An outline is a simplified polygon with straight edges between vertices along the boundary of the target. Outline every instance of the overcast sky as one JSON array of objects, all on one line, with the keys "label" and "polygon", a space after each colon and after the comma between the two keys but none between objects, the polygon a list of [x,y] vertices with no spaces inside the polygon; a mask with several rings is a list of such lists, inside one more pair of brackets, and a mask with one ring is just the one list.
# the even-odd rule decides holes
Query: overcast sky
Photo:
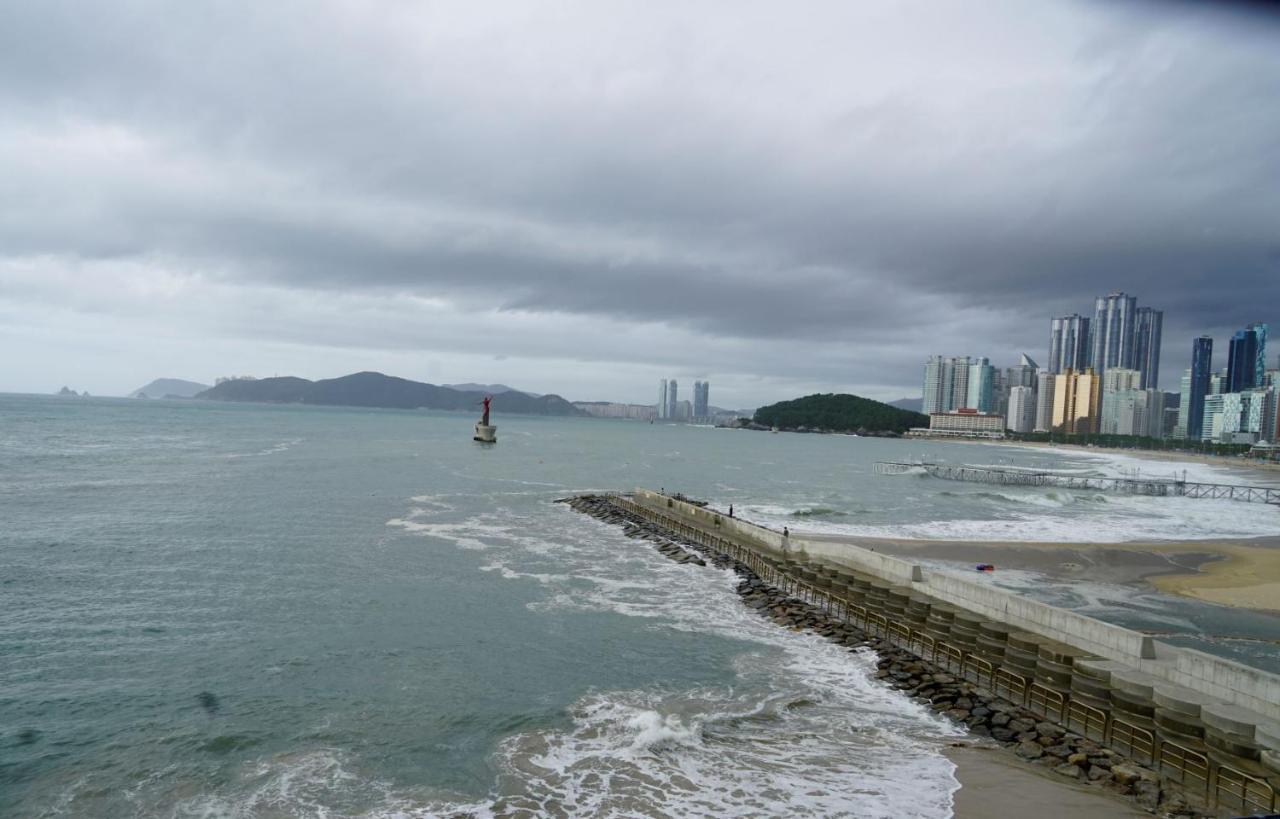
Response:
[{"label": "overcast sky", "polygon": [[1221,363],[1230,330],[1260,319],[1280,337],[1280,28],[1275,17],[1196,4],[1110,1],[542,3],[317,2],[39,2],[0,2],[0,391],[51,392],[64,384],[98,394],[123,394],[161,375],[206,381],[232,373],[329,377],[367,368],[434,383],[496,381],[571,398],[654,402],[658,377],[711,378],[713,405],[747,407],[817,391],[847,391],[883,399],[920,394],[921,366],[929,353],[985,355],[1006,366],[1024,351],[1044,364],[1051,315],[1091,311],[1093,298],[1118,288],[1165,312],[1162,388],[1175,390],[1194,334],[1215,334]]}]

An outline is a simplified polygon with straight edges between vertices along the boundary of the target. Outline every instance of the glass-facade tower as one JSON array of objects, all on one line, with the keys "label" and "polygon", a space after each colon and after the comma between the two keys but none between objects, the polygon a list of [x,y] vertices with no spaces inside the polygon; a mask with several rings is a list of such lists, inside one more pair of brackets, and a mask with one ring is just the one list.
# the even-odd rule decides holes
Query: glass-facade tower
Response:
[{"label": "glass-facade tower", "polygon": [[1189,394],[1184,409],[1185,414],[1186,438],[1199,441],[1203,432],[1203,419],[1205,396],[1209,394],[1212,369],[1212,359],[1213,341],[1211,337],[1201,336],[1193,342],[1192,366],[1190,371]]}]

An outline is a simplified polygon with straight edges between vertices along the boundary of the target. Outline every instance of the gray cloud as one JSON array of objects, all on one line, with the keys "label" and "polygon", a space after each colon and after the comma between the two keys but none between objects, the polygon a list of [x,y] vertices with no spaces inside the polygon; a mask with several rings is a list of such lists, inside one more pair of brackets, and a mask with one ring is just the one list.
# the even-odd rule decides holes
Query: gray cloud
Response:
[{"label": "gray cloud", "polygon": [[[918,391],[919,363],[931,352],[985,354],[1006,362],[1023,350],[1042,355],[1049,315],[1089,309],[1093,296],[1121,288],[1166,311],[1165,388],[1171,387],[1194,333],[1224,333],[1280,305],[1280,152],[1280,55],[1274,18],[1184,5],[1055,1],[1041,4],[816,6],[797,16],[774,4],[697,5],[674,12],[640,4],[487,6],[482,12],[435,4],[112,4],[10,4],[0,16],[0,309],[23,317],[27,344],[89,315],[137,338],[139,360],[156,337],[182,332],[209,340],[200,366],[218,367],[217,346],[262,339],[285,345],[273,363],[296,368],[307,350],[340,349],[386,370],[408,349],[473,368],[470,350],[515,357],[530,388],[562,390],[555,378],[644,401],[655,372],[716,374],[741,404],[775,399],[809,384],[888,397]],[[0,368],[0,388],[29,388],[27,373]],[[449,369],[440,380],[513,380]],[[563,362],[576,361],[581,377],[566,377]]]}]

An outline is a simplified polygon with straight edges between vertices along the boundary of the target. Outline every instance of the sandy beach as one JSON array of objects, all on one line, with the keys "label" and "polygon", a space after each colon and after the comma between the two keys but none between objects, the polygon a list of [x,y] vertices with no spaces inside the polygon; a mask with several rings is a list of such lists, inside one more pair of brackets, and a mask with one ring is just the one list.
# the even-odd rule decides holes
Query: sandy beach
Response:
[{"label": "sandy beach", "polygon": [[1280,612],[1280,537],[1170,542],[1078,543],[912,540],[804,533],[800,539],[829,542],[845,542],[897,556],[971,563],[990,563],[1000,567],[1033,571],[1057,578],[1128,584],[1146,582],[1165,592],[1232,607]]},{"label": "sandy beach", "polygon": [[962,786],[954,795],[954,816],[958,819],[981,819],[1034,815],[1039,819],[1117,819],[1150,815],[1120,797],[1070,781],[1048,769],[1031,765],[998,748],[974,745],[946,748],[946,755],[956,766],[955,776]]},{"label": "sandy beach", "polygon": [[1188,452],[1093,447],[1076,444],[1005,440],[995,441],[948,439],[948,443],[962,443],[968,445],[1068,450],[1101,456],[1112,454],[1152,461],[1202,464],[1212,466],[1257,472],[1268,484],[1280,477],[1280,462]]}]

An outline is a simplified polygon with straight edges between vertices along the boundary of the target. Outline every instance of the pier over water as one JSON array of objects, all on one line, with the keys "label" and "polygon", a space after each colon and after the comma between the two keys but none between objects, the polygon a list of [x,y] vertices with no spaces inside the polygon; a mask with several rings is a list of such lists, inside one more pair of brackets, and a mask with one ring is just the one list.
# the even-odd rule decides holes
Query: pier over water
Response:
[{"label": "pier over water", "polygon": [[1149,496],[1224,499],[1280,505],[1280,488],[1198,482],[1167,478],[1128,478],[1084,476],[1024,469],[983,467],[917,462],[882,461],[874,464],[874,473],[884,475],[906,474],[919,470],[940,479],[990,484],[1057,488]]}]

